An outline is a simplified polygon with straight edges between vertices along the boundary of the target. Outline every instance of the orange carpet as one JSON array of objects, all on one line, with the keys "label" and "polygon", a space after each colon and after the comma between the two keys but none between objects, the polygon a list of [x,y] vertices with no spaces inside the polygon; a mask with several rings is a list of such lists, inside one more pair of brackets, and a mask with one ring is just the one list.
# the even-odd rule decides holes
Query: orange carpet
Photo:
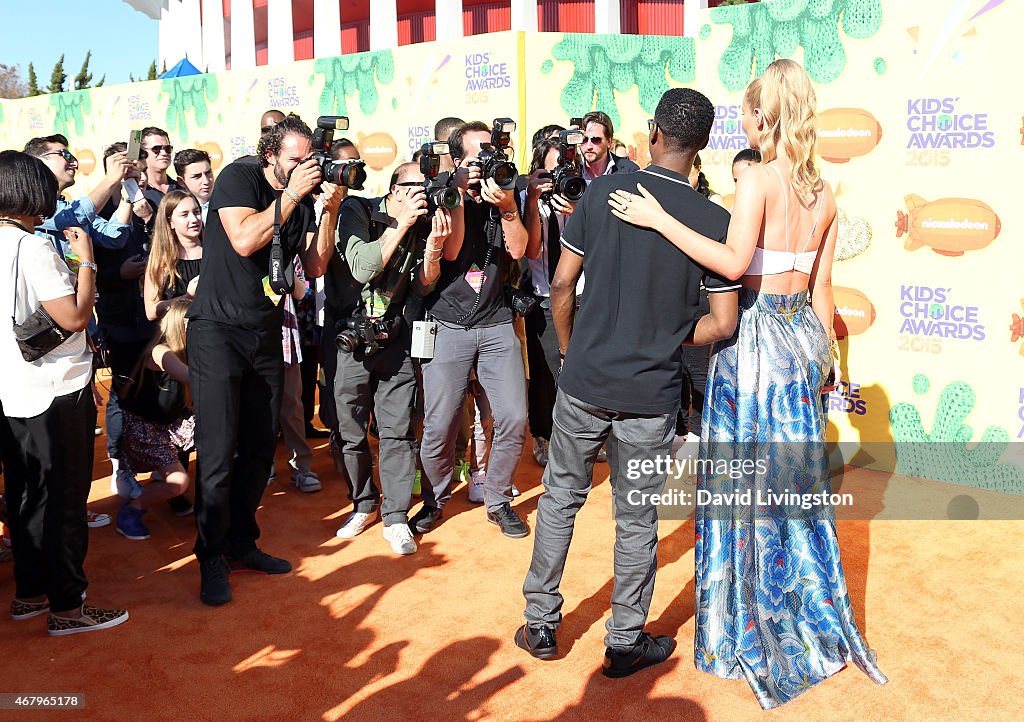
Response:
[{"label": "orange carpet", "polygon": [[[283,479],[268,489],[259,517],[265,550],[292,560],[297,570],[283,578],[233,574],[234,602],[216,610],[199,603],[193,518],[176,518],[163,506],[146,515],[153,537],[145,542],[127,542],[110,527],[90,531],[89,602],[128,607],[132,619],[115,630],[66,638],[48,638],[43,617],[18,623],[0,619],[0,692],[85,693],[87,710],[49,714],[0,712],[0,719],[219,720],[237,719],[342,720],[762,719],[897,720],[1019,718],[1023,663],[1019,611],[1024,564],[1024,522],[841,521],[839,527],[843,558],[858,621],[891,683],[879,688],[851,667],[778,710],[762,713],[746,682],[721,680],[695,671],[692,655],[694,597],[693,522],[661,522],[660,570],[648,629],[677,638],[680,647],[670,662],[623,680],[606,680],[599,672],[611,585],[613,528],[606,465],[597,465],[595,489],[579,517],[564,582],[565,619],[559,635],[563,659],[538,662],[514,646],[511,635],[522,620],[521,584],[532,552],[532,539],[509,540],[485,521],[483,509],[467,503],[465,487],[458,489],[441,527],[423,538],[416,556],[393,557],[377,524],[353,541],[336,540],[333,533],[350,508],[325,446],[315,454],[325,490],[305,496]],[[524,493],[516,508],[534,522],[541,473],[527,449],[515,480]],[[91,509],[114,514],[119,506],[108,490],[109,465],[99,438]],[[3,604],[14,594],[11,564],[0,565]],[[848,470],[846,481],[871,478],[874,472]]]}]

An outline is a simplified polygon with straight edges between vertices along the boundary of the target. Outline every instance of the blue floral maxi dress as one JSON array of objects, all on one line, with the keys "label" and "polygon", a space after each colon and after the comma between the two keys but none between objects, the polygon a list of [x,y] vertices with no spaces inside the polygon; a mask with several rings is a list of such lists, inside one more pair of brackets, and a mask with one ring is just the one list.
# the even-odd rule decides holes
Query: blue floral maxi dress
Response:
[{"label": "blue floral maxi dress", "polygon": [[[856,625],[842,567],[831,505],[800,513],[800,506],[759,507],[753,495],[754,503],[698,503],[695,551],[696,622],[695,667],[723,678],[747,679],[763,709],[782,705],[852,662],[880,685],[887,681]],[[699,458],[725,460],[747,458],[764,461],[766,473],[701,473],[699,489],[706,493],[785,491],[830,493],[829,469],[824,440],[826,420],[820,394],[832,364],[827,336],[808,303],[808,292],[782,296],[741,289],[739,326],[732,339],[716,344],[711,358]]]}]

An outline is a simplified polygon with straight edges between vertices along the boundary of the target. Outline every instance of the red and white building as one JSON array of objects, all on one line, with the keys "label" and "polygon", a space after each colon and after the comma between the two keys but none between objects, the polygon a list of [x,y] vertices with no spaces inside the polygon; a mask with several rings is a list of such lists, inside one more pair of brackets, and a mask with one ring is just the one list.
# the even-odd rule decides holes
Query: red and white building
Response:
[{"label": "red and white building", "polygon": [[519,0],[301,0],[123,0],[132,7],[160,21],[158,65],[170,66],[186,56],[193,65],[211,72],[344,54],[505,30],[680,35],[694,35],[699,29],[699,10],[720,4],[721,0]]}]

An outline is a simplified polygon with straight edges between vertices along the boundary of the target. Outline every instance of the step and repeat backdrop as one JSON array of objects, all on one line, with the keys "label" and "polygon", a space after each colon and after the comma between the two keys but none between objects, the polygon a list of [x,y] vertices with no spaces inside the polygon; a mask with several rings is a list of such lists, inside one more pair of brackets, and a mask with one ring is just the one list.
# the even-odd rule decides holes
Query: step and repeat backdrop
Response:
[{"label": "step and repeat backdrop", "polygon": [[368,164],[367,193],[383,193],[392,169],[430,139],[434,123],[444,115],[486,121],[509,116],[519,123],[513,146],[521,170],[529,167],[529,139],[535,129],[601,108],[613,118],[616,137],[641,166],[650,161],[646,126],[664,89],[695,86],[716,104],[716,123],[701,162],[714,190],[732,202],[732,157],[747,145],[740,124],[742,89],[777,56],[802,61],[815,84],[818,99],[820,163],[840,208],[840,237],[834,274],[837,325],[842,335],[844,384],[828,398],[830,438],[848,463],[993,490],[1024,494],[1024,284],[1021,280],[1023,210],[1015,178],[1024,159],[1024,106],[1007,62],[1024,20],[1024,6],[1001,0],[774,0],[708,11],[696,38],[507,32],[276,66],[122,85],[0,102],[0,148],[20,148],[29,137],[59,132],[67,135],[80,164],[79,180],[68,195],[82,194],[102,175],[102,151],[108,145],[149,124],[168,130],[174,148],[197,147],[210,152],[215,171],[240,156],[255,152],[261,113],[271,108],[298,113],[311,124],[318,115],[349,115],[351,138]]}]

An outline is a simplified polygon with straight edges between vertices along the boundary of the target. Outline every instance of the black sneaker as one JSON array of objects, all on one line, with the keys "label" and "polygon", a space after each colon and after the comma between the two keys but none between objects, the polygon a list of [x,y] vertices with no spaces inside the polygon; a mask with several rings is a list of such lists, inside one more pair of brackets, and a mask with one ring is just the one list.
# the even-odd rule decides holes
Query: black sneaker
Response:
[{"label": "black sneaker", "polygon": [[645,632],[640,637],[636,645],[626,650],[607,648],[603,663],[603,673],[606,677],[615,678],[621,678],[629,676],[643,669],[660,663],[668,659],[676,647],[676,641],[666,636],[655,637]]},{"label": "black sneaker", "polygon": [[229,568],[223,557],[218,557],[200,561],[201,585],[200,598],[203,603],[212,606],[219,606],[232,601],[232,593],[228,579]]},{"label": "black sneaker", "polygon": [[180,495],[167,500],[167,505],[177,517],[184,517],[192,514],[194,511],[193,505],[184,496]]},{"label": "black sneaker", "polygon": [[409,526],[414,533],[423,534],[430,532],[436,526],[442,517],[442,510],[433,507],[423,506],[412,518],[409,522]]},{"label": "black sneaker", "polygon": [[274,557],[256,548],[239,556],[228,557],[230,572],[251,572],[267,574],[285,574],[292,571],[292,565],[286,560]]},{"label": "black sneaker", "polygon": [[555,658],[558,654],[558,649],[554,628],[547,626],[539,626],[523,625],[516,632],[514,637],[515,645],[528,652],[535,658],[545,660]]},{"label": "black sneaker", "polygon": [[505,502],[494,511],[487,511],[487,519],[490,523],[498,525],[502,533],[507,536],[513,538],[522,538],[528,536],[529,530],[525,523],[511,507],[509,503]]}]

